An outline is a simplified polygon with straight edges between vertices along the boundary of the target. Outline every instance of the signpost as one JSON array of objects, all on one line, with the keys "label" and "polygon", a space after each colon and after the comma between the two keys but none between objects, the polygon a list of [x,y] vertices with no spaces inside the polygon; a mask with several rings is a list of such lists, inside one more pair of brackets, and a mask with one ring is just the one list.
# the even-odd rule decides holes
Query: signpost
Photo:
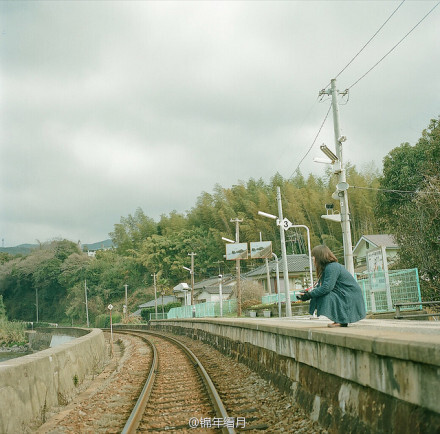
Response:
[{"label": "signpost", "polygon": [[109,303],[108,308],[110,312],[110,322],[111,340],[111,353],[113,357],[113,340],[112,323],[112,311],[113,307],[111,303],[110,305]]},{"label": "signpost", "polygon": [[310,233],[308,227],[304,225],[295,225],[290,222],[287,218],[284,218],[281,222],[278,218],[277,221],[277,225],[282,226],[284,230],[285,231],[286,231],[291,228],[305,228],[307,232],[308,247],[309,253],[309,263],[310,283],[311,287],[313,287],[314,283],[313,282],[313,269],[311,251]]},{"label": "signpost", "polygon": [[370,278],[371,290],[371,299],[372,309],[376,310],[376,305],[374,295],[375,292],[386,292],[387,307],[389,311],[393,311],[393,306],[390,287],[386,249],[384,245],[367,253],[367,265]]}]

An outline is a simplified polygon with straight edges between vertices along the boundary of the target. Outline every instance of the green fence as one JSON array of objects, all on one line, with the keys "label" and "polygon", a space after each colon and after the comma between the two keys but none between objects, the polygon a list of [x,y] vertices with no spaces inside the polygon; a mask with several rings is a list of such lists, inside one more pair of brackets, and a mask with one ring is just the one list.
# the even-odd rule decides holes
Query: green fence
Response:
[{"label": "green fence", "polygon": [[[269,304],[278,303],[278,298],[280,297],[281,302],[285,302],[286,299],[285,292],[281,292],[280,294],[271,294],[263,296],[262,297],[262,304]],[[290,301],[292,302],[297,301],[296,296],[296,294],[305,290],[299,290],[295,291],[290,291]]]},{"label": "green fence", "polygon": [[416,303],[421,302],[421,297],[418,270],[416,269],[398,270],[390,270],[387,277],[384,272],[366,273],[356,275],[357,280],[362,289],[367,312],[384,312],[395,311],[394,304],[400,302],[415,302],[414,305],[402,307],[401,310],[407,310],[422,309],[422,306]]},{"label": "green fence", "polygon": [[[209,317],[220,317],[220,302],[207,302],[194,305],[195,309],[195,313],[193,313],[192,306],[185,306],[173,308],[166,314],[165,318],[169,319],[182,318],[190,318],[194,317],[198,318]],[[236,299],[229,300],[224,300],[222,304],[223,316],[226,316],[237,312],[237,306]]]}]

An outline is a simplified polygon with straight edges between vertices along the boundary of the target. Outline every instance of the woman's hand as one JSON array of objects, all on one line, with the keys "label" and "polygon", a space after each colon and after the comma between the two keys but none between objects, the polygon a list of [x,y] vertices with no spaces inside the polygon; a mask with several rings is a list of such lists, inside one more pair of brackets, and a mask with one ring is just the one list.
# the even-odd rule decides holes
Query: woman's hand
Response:
[{"label": "woman's hand", "polygon": [[306,301],[311,299],[311,296],[309,292],[308,291],[306,292],[301,292],[296,295],[297,300]]}]

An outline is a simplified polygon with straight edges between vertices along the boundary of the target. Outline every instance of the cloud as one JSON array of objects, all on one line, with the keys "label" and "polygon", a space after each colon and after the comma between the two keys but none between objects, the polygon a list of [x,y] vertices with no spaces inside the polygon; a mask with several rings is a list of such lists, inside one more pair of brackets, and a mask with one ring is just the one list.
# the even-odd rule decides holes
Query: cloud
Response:
[{"label": "cloud", "polygon": [[[1,212],[2,237],[10,244],[61,236],[90,243],[105,238],[119,220],[141,206],[146,214],[156,219],[176,208],[180,213],[193,207],[201,191],[211,191],[216,183],[226,187],[252,177],[268,180],[278,171],[288,178],[311,145],[328,108],[328,101],[317,102],[318,92],[337,74],[398,5],[392,2],[3,2],[0,5],[4,20],[0,37],[0,120],[4,146],[1,150],[0,192],[6,205]],[[359,166],[373,160],[378,167],[389,150],[405,141],[415,142],[432,117],[438,115],[438,60],[435,55],[438,44],[438,11],[434,13],[370,74],[350,90],[350,101],[340,108],[342,130],[347,137],[346,158]],[[388,51],[432,6],[432,2],[405,2],[394,18],[337,80],[341,91],[350,85]],[[315,145],[300,167],[303,173],[323,174],[323,167],[312,164],[321,143],[334,144],[331,114]]]}]

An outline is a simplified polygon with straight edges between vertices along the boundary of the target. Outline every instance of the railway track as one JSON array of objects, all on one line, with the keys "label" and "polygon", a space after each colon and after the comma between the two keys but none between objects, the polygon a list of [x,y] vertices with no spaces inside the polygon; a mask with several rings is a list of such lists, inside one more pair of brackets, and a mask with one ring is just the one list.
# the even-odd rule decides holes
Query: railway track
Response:
[{"label": "railway track", "polygon": [[47,416],[47,422],[41,426],[24,431],[26,434],[34,432],[47,434],[69,432],[105,433],[158,432],[190,432],[197,433],[246,431],[252,433],[265,432],[269,433],[292,432],[299,434],[326,433],[318,424],[308,419],[290,395],[284,395],[244,365],[220,353],[207,344],[184,336],[178,336],[178,343],[173,335],[141,330],[117,330],[115,334],[115,355],[106,369],[82,392],[66,406],[62,406],[52,414]]},{"label": "railway track", "polygon": [[191,430],[191,432],[218,432],[219,427],[224,432],[232,434],[234,430],[235,420],[230,419],[215,387],[205,369],[192,351],[186,346],[175,339],[154,333],[136,332],[118,332],[129,333],[139,337],[150,344],[153,352],[153,357],[149,374],[141,393],[132,412],[123,429],[122,433],[126,434],[138,431],[166,431],[170,432]]}]

